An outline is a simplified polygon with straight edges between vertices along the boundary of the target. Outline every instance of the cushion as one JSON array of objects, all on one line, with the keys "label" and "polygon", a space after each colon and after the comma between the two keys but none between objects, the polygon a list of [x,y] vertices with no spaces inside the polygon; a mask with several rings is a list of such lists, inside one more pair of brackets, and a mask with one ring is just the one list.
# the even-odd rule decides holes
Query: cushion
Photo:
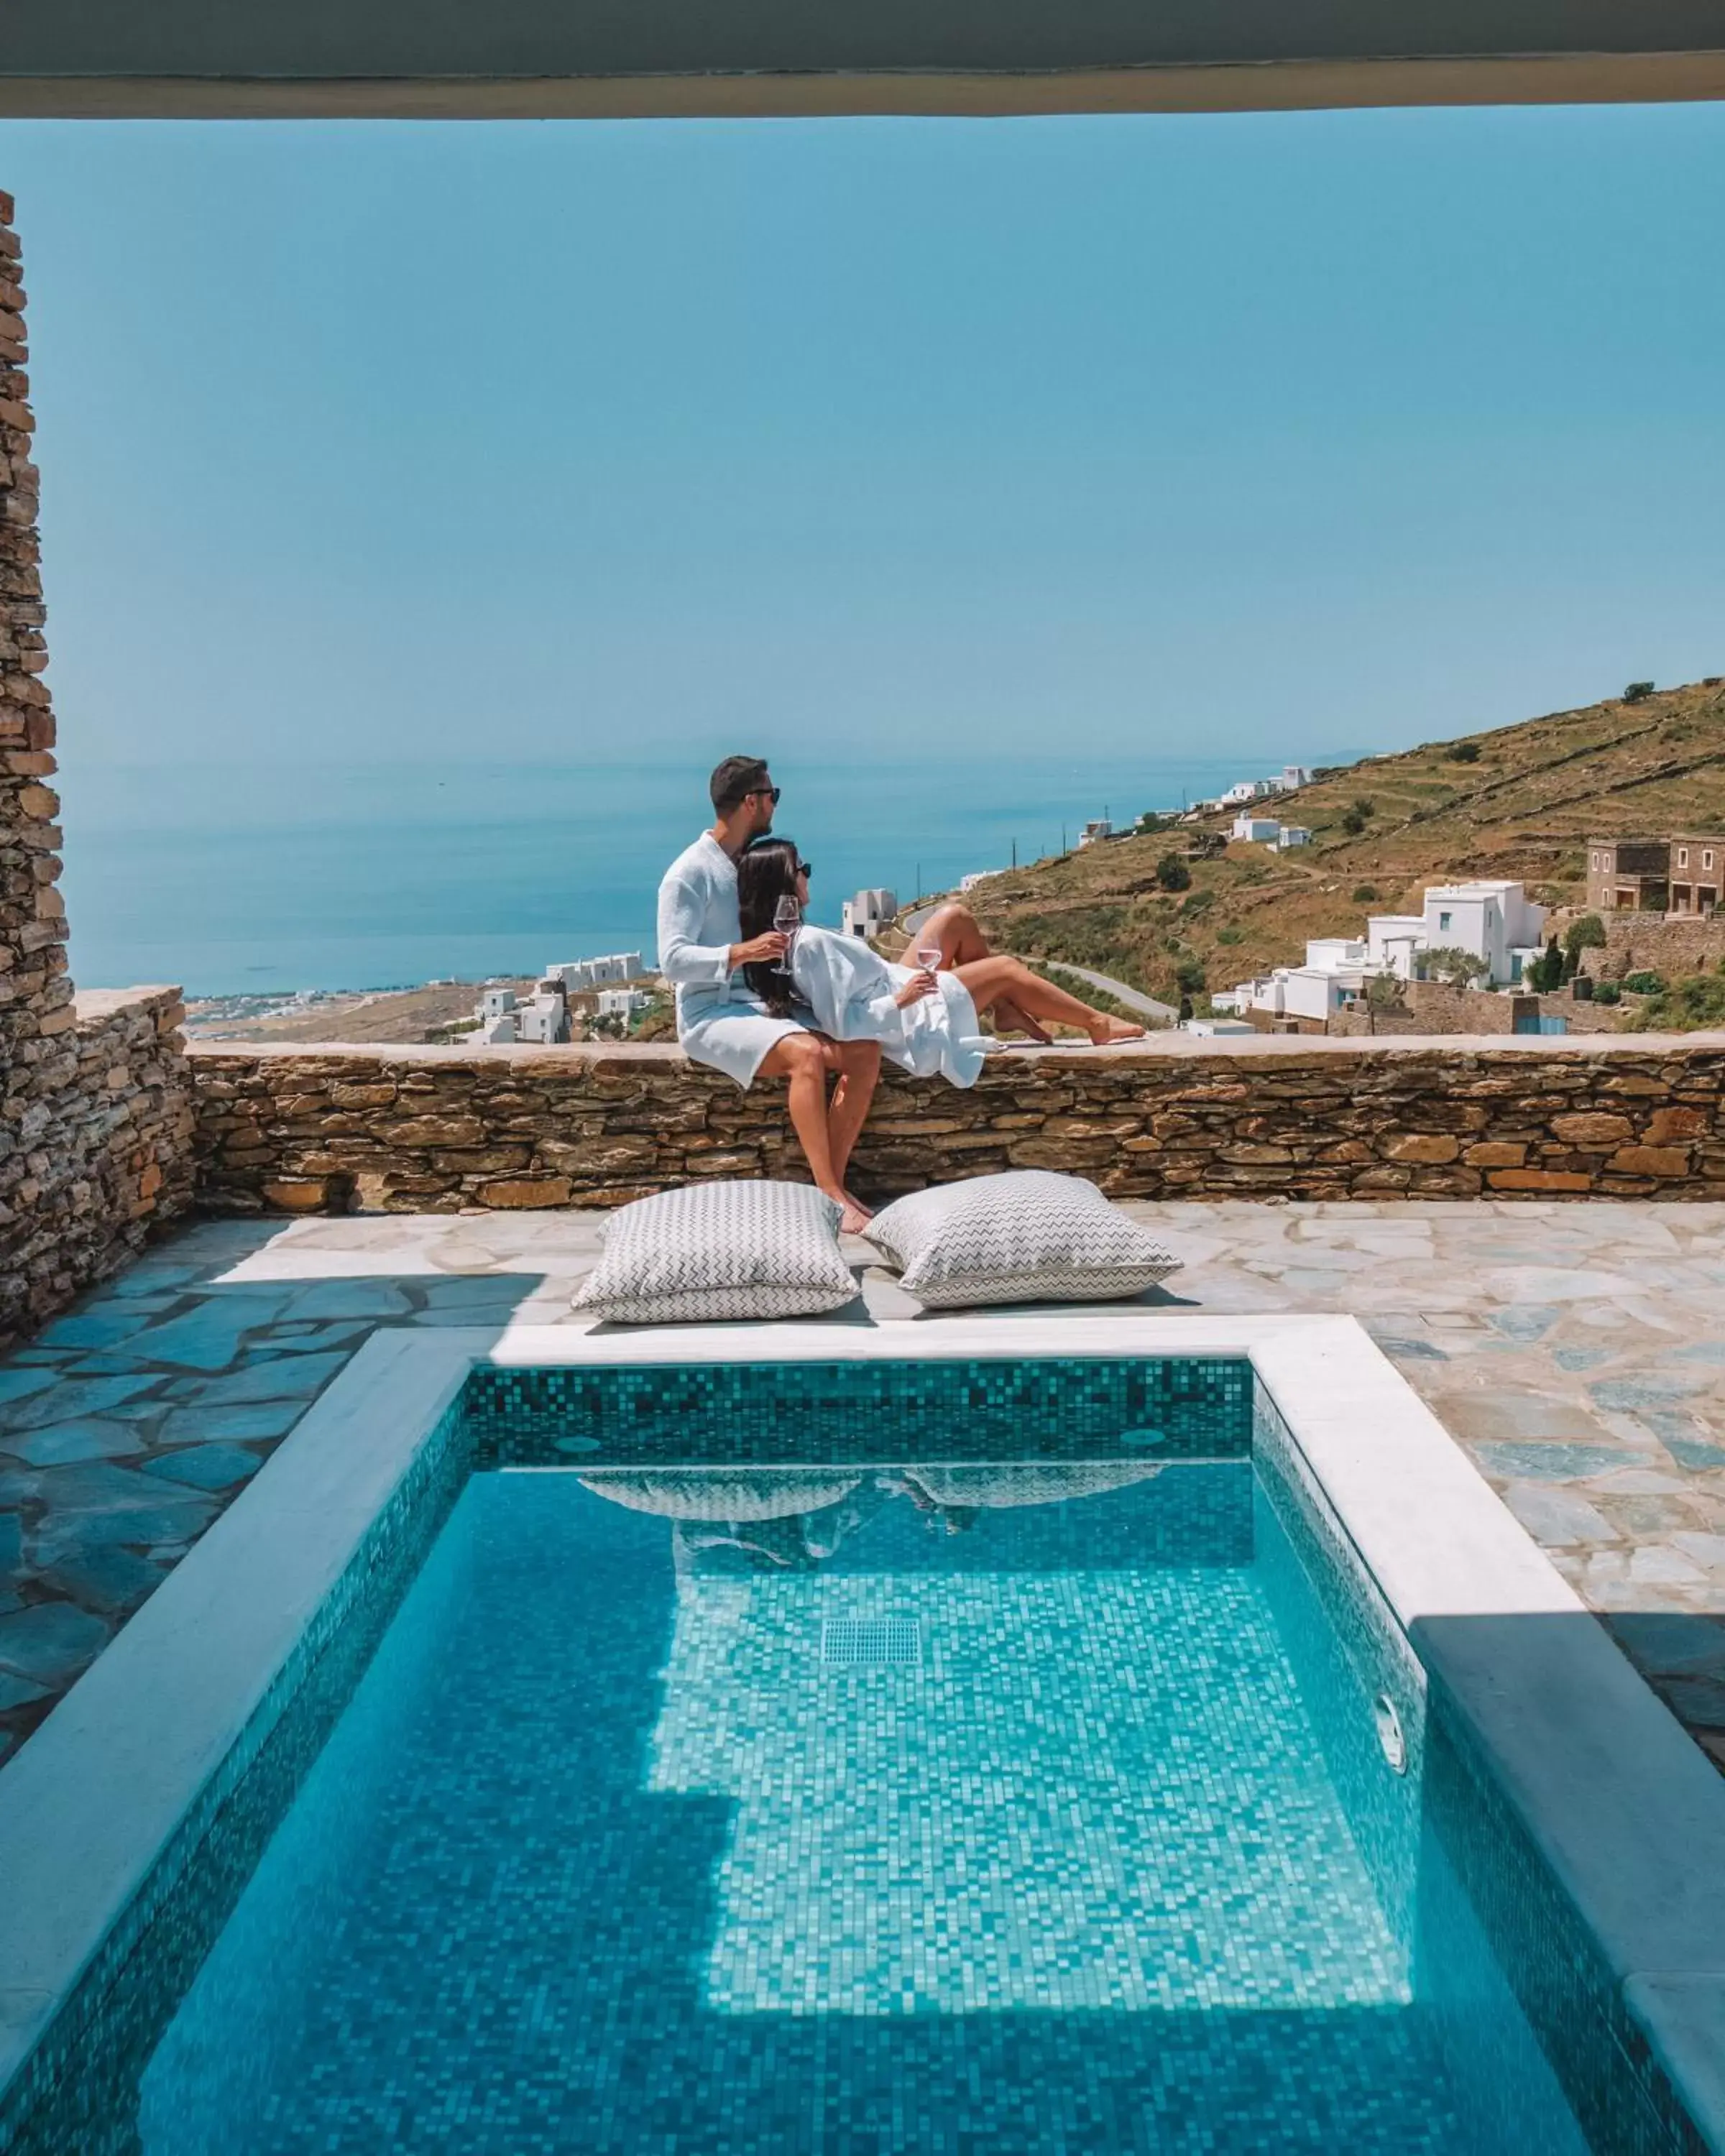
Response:
[{"label": "cushion", "polygon": [[927,1307],[954,1307],[1039,1300],[1086,1301],[1131,1296],[1178,1269],[1180,1262],[1085,1179],[1045,1171],[1027,1169],[935,1187],[899,1199],[873,1217],[863,1233],[901,1270],[904,1288]]},{"label": "cushion", "polygon": [[573,1298],[573,1306],[603,1319],[637,1323],[777,1318],[830,1311],[855,1299],[858,1286],[837,1245],[839,1206],[809,1185],[760,1181],[717,1180],[652,1196],[618,1209],[606,1224],[602,1260]]}]

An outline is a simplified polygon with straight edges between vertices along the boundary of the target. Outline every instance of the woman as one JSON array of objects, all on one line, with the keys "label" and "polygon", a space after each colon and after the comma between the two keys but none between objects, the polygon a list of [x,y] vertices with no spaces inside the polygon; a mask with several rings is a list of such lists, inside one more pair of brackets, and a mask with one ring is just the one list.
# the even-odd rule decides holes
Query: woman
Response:
[{"label": "woman", "polygon": [[[978,1024],[978,1014],[1004,1004],[1030,1019],[1081,1028],[1097,1045],[1141,1037],[1144,1029],[1100,1013],[1045,980],[1016,957],[985,952],[952,963],[942,946],[942,963],[933,970],[894,966],[860,940],[806,927],[798,931],[789,954],[790,974],[768,963],[744,968],[751,986],[770,1010],[788,1014],[795,1005],[809,1012],[811,1023],[838,1040],[875,1039],[886,1056],[916,1075],[940,1075],[962,1088],[975,1083],[988,1044]],[[778,901],[788,896],[807,910],[809,870],[788,839],[762,839],[747,848],[738,862],[740,914],[745,939],[771,927]]]}]

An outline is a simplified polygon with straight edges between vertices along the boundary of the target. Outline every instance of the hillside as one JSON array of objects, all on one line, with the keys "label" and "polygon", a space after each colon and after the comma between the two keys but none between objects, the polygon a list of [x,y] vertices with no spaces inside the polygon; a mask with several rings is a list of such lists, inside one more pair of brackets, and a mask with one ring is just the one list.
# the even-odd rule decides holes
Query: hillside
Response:
[{"label": "hillside", "polygon": [[[1725,829],[1725,684],[1717,677],[1631,701],[1615,700],[1361,762],[1264,807],[1314,831],[1312,846],[1282,856],[1257,844],[1234,844],[1217,860],[1190,862],[1191,888],[1175,896],[1158,887],[1157,862],[1184,845],[1188,829],[1120,840],[1037,864],[975,887],[970,899],[991,937],[1022,953],[1088,964],[1172,1001],[1185,982],[1216,988],[1301,957],[1307,937],[1360,932],[1366,911],[1418,911],[1425,884],[1475,876],[1520,877],[1548,905],[1579,901],[1584,895],[1584,844],[1588,835],[1660,835],[1676,828]],[[1225,833],[1232,814],[1206,818],[1204,828]],[[1357,834],[1343,824],[1351,809],[1367,812]]]}]

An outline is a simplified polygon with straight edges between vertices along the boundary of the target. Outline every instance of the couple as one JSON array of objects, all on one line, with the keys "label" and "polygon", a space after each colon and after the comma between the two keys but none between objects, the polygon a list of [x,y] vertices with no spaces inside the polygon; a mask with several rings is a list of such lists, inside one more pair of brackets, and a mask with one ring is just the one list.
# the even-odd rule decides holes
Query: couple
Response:
[{"label": "couple", "polygon": [[975,1083],[986,1048],[978,1015],[992,1010],[999,1024],[1047,1040],[1043,1021],[1081,1028],[1097,1045],[1141,1036],[1143,1029],[1101,1014],[1045,980],[1016,958],[991,952],[968,907],[942,905],[916,929],[916,968],[891,964],[860,940],[807,927],[788,937],[773,926],[780,901],[788,897],[806,911],[809,870],[790,840],[768,838],[780,793],[762,758],[728,757],[711,777],[715,822],[666,870],[658,897],[659,968],[675,987],[679,1041],[691,1059],[722,1070],[747,1090],[758,1075],[788,1081],[790,1118],[818,1188],[843,1207],[845,1232],[857,1232],[870,1215],[844,1187],[850,1155],[871,1101],[883,1053],[916,1075],[942,1075],[960,1087]]}]

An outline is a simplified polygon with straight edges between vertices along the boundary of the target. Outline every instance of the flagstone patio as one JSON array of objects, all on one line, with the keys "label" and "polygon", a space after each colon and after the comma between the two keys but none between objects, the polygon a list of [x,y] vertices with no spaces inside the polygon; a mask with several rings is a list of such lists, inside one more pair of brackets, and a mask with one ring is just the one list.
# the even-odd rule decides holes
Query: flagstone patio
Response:
[{"label": "flagstone patio", "polygon": [[[1716,1761],[1725,1768],[1725,1205],[1615,1202],[1555,1205],[1469,1203],[1131,1205],[1188,1260],[1167,1292],[1137,1305],[1153,1353],[1158,1311],[1352,1312],[1360,1319]],[[491,1214],[203,1224],[177,1235],[0,1365],[0,1760],[15,1748],[258,1467],[364,1339],[378,1327],[578,1323],[568,1298],[596,1257],[603,1214]],[[862,1306],[819,1323],[890,1322],[917,1315],[887,1274],[870,1269]]]}]

